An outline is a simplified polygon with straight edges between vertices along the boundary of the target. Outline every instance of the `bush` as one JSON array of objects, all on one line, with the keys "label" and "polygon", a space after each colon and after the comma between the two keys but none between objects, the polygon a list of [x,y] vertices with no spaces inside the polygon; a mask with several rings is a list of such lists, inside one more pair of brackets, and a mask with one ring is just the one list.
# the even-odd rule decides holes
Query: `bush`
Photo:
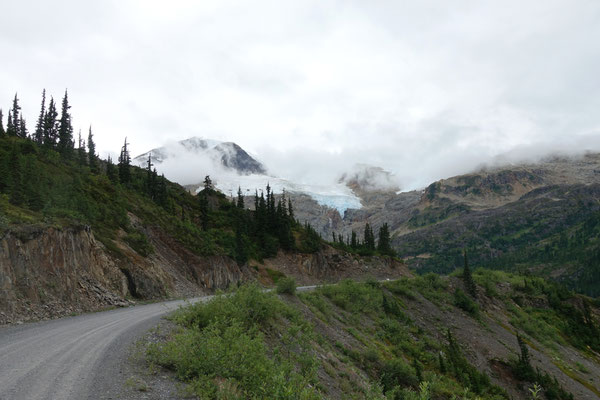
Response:
[{"label": "bush", "polygon": [[457,288],[454,293],[454,304],[458,307],[462,309],[474,317],[478,317],[479,313],[479,308],[477,304],[468,296],[461,289]]},{"label": "bush", "polygon": [[276,287],[276,292],[279,294],[288,294],[292,295],[295,294],[296,288],[296,283],[294,279],[290,277],[286,277],[278,280]]},{"label": "bush", "polygon": [[147,236],[143,233],[139,231],[135,231],[126,235],[124,239],[130,247],[134,249],[137,253],[144,257],[147,257],[153,253],[154,249],[152,245],[148,240]]},{"label": "bush", "polygon": [[[316,361],[309,346],[313,337],[312,328],[295,312],[272,293],[263,292],[255,285],[248,285],[226,295],[219,295],[207,303],[198,303],[177,312],[174,319],[184,326],[167,343],[152,345],[147,352],[150,360],[175,371],[179,379],[189,383],[192,390],[199,398],[222,399],[317,399],[321,397],[316,386]],[[269,340],[268,346],[263,332],[270,332],[275,327],[289,327],[276,344]]]}]

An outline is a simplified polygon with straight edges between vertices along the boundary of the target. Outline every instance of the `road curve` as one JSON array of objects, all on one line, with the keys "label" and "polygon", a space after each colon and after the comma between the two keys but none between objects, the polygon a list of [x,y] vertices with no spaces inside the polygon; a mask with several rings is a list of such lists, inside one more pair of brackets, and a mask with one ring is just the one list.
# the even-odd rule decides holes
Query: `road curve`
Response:
[{"label": "road curve", "polygon": [[[156,303],[47,321],[14,326],[0,327],[0,400],[84,400],[117,399],[124,379],[120,374],[124,359],[128,354],[127,350],[135,340],[157,324],[164,315],[187,303],[199,301],[208,301],[213,295],[184,301],[180,300]],[[298,291],[314,290],[317,286],[296,287]]]},{"label": "road curve", "polygon": [[154,326],[165,314],[178,308],[185,301],[169,301],[101,312],[18,326],[0,327],[0,400],[73,400],[111,398],[107,389],[124,384],[118,380],[121,359],[126,356],[128,347],[134,342],[135,338]]}]

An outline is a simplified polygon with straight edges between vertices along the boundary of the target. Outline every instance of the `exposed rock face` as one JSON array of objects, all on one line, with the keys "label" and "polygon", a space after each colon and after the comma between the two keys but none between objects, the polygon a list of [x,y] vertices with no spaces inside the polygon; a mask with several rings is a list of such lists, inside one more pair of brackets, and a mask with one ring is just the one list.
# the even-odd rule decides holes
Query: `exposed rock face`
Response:
[{"label": "exposed rock face", "polygon": [[[6,233],[0,240],[0,324],[25,320],[49,318],[114,306],[127,306],[135,299],[151,299],[175,296],[192,296],[226,287],[241,280],[252,279],[252,274],[248,268],[241,268],[230,258],[224,256],[198,257],[156,228],[144,228],[156,252],[148,257],[142,257],[121,240],[115,242],[122,255],[116,256],[109,252],[104,245],[95,239],[93,232],[83,227],[62,228],[23,227]],[[137,226],[137,219],[132,215],[132,225]]]},{"label": "exposed rock face", "polygon": [[[119,252],[109,251],[87,227],[72,227],[59,229],[51,227],[25,226],[7,232],[0,239],[0,324],[51,318],[114,306],[128,306],[137,300],[173,297],[186,297],[208,293],[234,285],[241,281],[261,279],[260,273],[246,265],[241,267],[232,259],[226,256],[200,256],[190,251],[159,228],[144,226],[135,215],[129,214],[132,227],[146,234],[155,251],[147,257],[141,256],[118,237],[114,242]],[[280,253],[276,258],[265,260],[263,267],[279,271],[296,278],[299,284],[310,284],[339,281],[344,278],[364,279],[366,277],[389,278],[411,274],[402,262],[376,257],[364,259],[341,253],[329,246],[314,254],[294,254]],[[117,236],[125,237],[125,231]]]},{"label": "exposed rock face", "polygon": [[298,285],[309,285],[325,283],[332,283],[349,278],[359,280],[370,278],[378,279],[395,278],[412,275],[406,265],[400,261],[387,257],[360,257],[341,253],[331,247],[327,246],[322,250],[313,254],[288,254],[281,252],[273,259],[265,260],[264,267],[282,272],[286,275],[294,277]]},{"label": "exposed rock face", "polygon": [[127,280],[113,261],[95,240],[92,233],[83,228],[72,228],[60,230],[53,228],[43,229],[35,227],[26,227],[20,230],[8,232],[0,241],[0,323],[11,322],[20,316],[26,318],[40,318],[49,317],[114,305],[126,305]]}]

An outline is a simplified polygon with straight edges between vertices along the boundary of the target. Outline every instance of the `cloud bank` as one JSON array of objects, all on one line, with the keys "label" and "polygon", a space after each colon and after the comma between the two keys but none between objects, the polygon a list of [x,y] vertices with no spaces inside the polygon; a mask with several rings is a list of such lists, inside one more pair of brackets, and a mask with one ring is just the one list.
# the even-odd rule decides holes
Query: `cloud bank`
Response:
[{"label": "cloud bank", "polygon": [[597,77],[600,66],[600,3],[586,0],[507,0],[502,2],[444,1],[266,1],[204,1],[174,0],[167,3],[150,0],[104,1],[96,4],[71,0],[25,0],[2,5],[5,18],[0,26],[0,53],[5,55],[0,70],[0,98],[5,114],[16,91],[31,128],[37,116],[42,87],[59,98],[68,87],[76,129],[93,125],[100,153],[116,152],[127,135],[134,155],[171,141],[200,136],[235,142],[259,157],[276,175],[312,182],[331,182],[357,163],[376,165],[394,173],[403,188],[416,188],[440,178],[464,172],[508,154],[534,158],[559,149],[574,152],[600,149],[600,81]]}]

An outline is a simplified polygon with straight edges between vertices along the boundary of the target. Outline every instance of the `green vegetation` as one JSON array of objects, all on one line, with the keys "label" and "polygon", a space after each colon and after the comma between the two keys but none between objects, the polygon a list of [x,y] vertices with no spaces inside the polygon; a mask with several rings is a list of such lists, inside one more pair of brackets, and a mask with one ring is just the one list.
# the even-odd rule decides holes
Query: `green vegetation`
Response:
[{"label": "green vegetation", "polygon": [[[158,175],[150,155],[145,169],[132,166],[127,139],[122,145],[117,165],[113,165],[112,160],[101,161],[95,153],[94,136],[89,128],[87,147],[80,134],[75,149],[68,96],[64,96],[60,118],[53,99],[46,108],[46,94],[44,90],[40,115],[33,135],[28,134],[16,96],[9,114],[9,129],[0,135],[0,233],[23,224],[60,227],[70,226],[89,227],[100,241],[117,257],[125,256],[115,242],[121,239],[144,258],[154,252],[151,242],[152,233],[167,234],[197,255],[228,255],[242,265],[250,259],[260,260],[276,255],[279,250],[290,251],[317,252],[324,243],[310,226],[302,226],[294,219],[291,202],[283,196],[276,197],[267,185],[266,193],[255,194],[255,211],[247,210],[241,197],[234,203],[213,188],[210,178],[206,177],[204,187],[196,197],[182,187]],[[130,221],[130,213],[135,216],[136,222]],[[138,229],[138,225],[145,227],[143,232]]]},{"label": "green vegetation", "polygon": [[337,249],[362,256],[374,256],[374,255],[395,257],[396,253],[391,246],[391,239],[389,227],[387,223],[384,223],[379,229],[379,233],[377,242],[372,228],[370,224],[366,223],[364,230],[362,243],[358,238],[356,232],[352,231],[352,235],[344,240],[343,236],[332,233],[332,240],[330,244]]},{"label": "green vegetation", "polygon": [[[381,283],[372,280],[362,283],[347,280],[335,285],[328,285],[296,295],[301,302],[261,291],[254,285],[243,286],[236,291],[218,296],[209,303],[198,303],[176,313],[173,319],[180,327],[169,342],[152,346],[148,354],[151,361],[172,369],[200,398],[326,398],[413,399],[455,398],[468,399],[508,399],[506,392],[492,383],[488,375],[471,364],[452,330],[442,326],[424,329],[411,318],[405,302],[420,302],[419,295],[437,301],[441,308],[453,307],[453,297],[446,279],[430,274],[425,276]],[[530,375],[520,373],[518,366],[529,365],[527,348],[519,335],[522,354],[518,361],[506,361],[517,380],[539,384],[548,399],[570,399],[570,395],[546,373],[534,370],[533,382]],[[487,279],[491,282],[495,279],[476,271],[473,275],[476,281]],[[510,302],[511,294],[507,293],[501,296]],[[463,296],[470,301],[475,302],[463,292]]]},{"label": "green vegetation", "polygon": [[[151,346],[149,356],[152,361],[174,370],[179,378],[189,383],[194,393],[201,398],[252,399],[305,399],[320,398],[316,375],[317,362],[310,349],[310,342],[316,338],[312,328],[298,312],[278,299],[274,294],[262,292],[257,286],[249,285],[227,295],[222,294],[207,303],[198,303],[176,313],[173,318],[182,328],[171,341],[161,345]],[[281,336],[274,334],[281,331]]]},{"label": "green vegetation", "polygon": [[276,293],[281,294],[288,294],[292,295],[295,294],[296,290],[296,283],[294,279],[289,277],[284,277],[286,278],[282,278],[277,281],[276,289]]},{"label": "green vegetation", "polygon": [[[518,201],[493,210],[455,212],[456,205],[445,199],[439,199],[440,205],[435,217],[428,217],[426,221],[412,224],[423,228],[403,237],[396,250],[405,256],[414,256],[426,253],[431,254],[431,258],[419,259],[419,272],[449,273],[463,265],[461,248],[470,248],[470,262],[476,266],[522,273],[532,271],[542,276],[549,276],[551,271],[562,271],[557,279],[570,288],[593,297],[600,296],[600,207],[597,201],[599,194],[599,185],[566,185],[540,188],[532,191]],[[431,214],[433,209],[423,211],[423,215]],[[419,214],[414,218],[423,218]]]}]

